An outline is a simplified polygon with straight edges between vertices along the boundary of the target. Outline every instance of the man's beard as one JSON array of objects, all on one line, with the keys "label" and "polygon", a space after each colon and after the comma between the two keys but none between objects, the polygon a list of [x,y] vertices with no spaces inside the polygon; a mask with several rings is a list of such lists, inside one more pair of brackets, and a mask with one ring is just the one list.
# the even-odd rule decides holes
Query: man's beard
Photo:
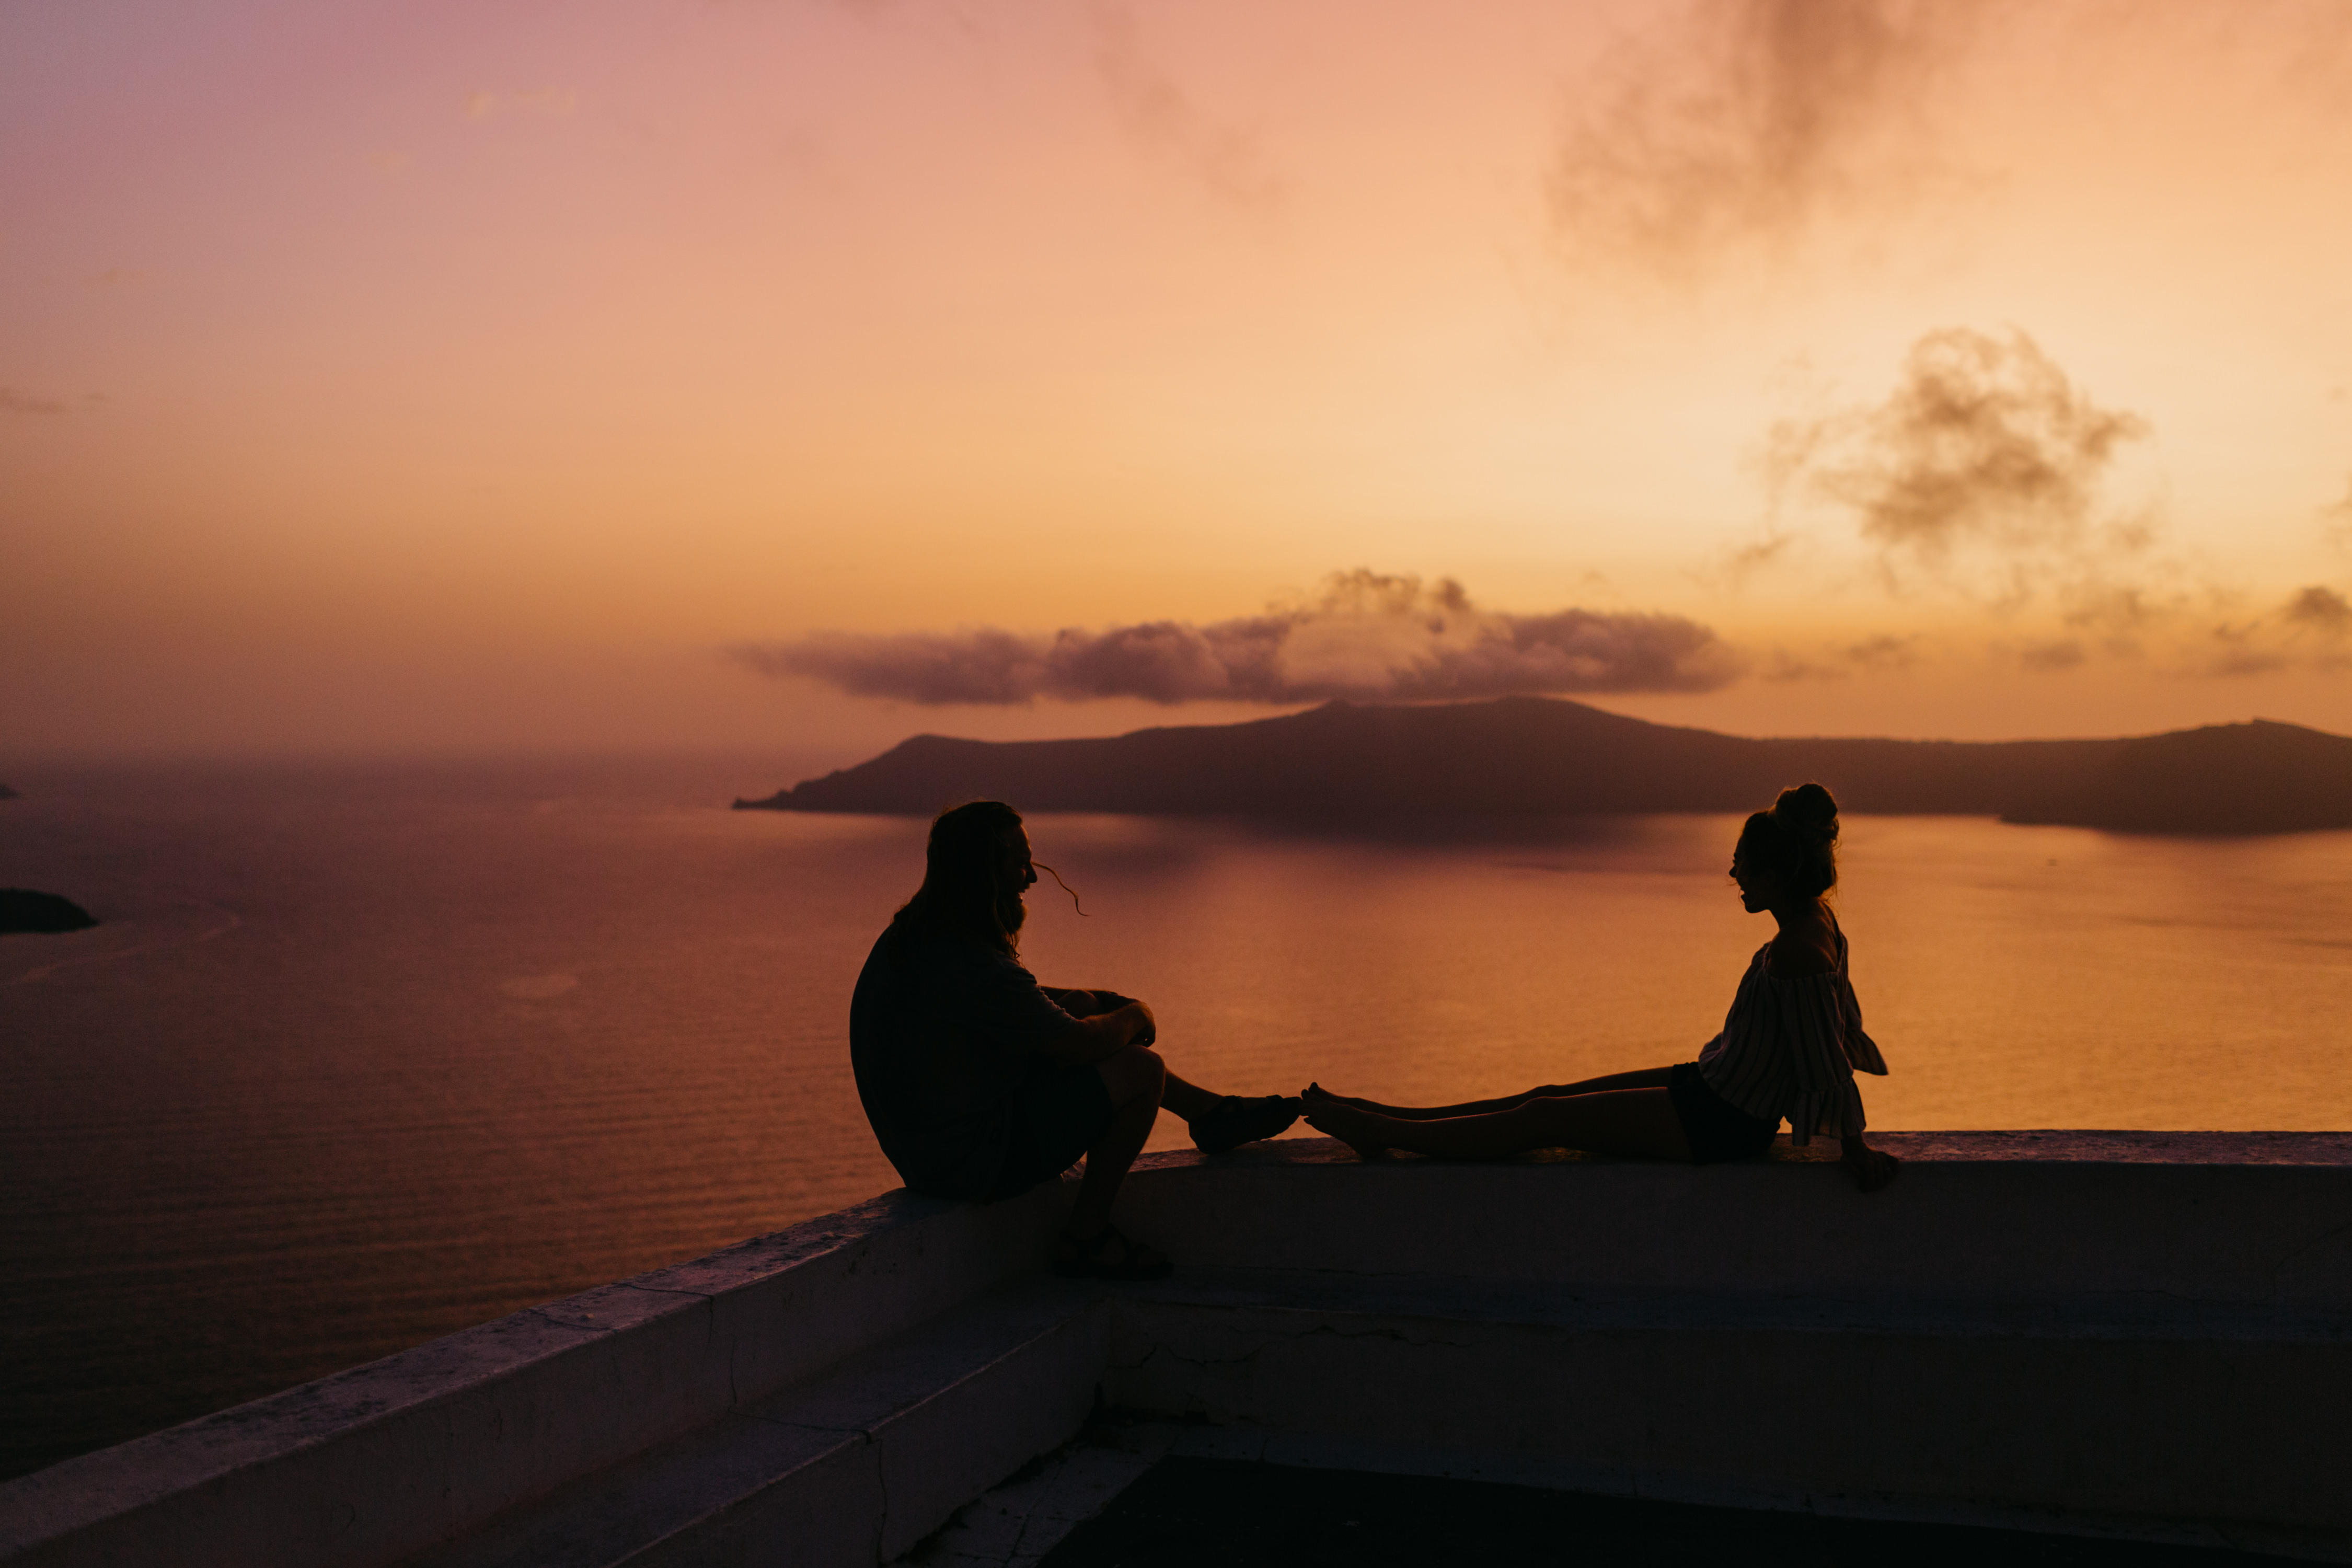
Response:
[{"label": "man's beard", "polygon": [[1003,930],[1010,933],[1018,933],[1025,920],[1025,903],[1016,895],[1007,900],[1000,900],[997,907],[998,919]]}]

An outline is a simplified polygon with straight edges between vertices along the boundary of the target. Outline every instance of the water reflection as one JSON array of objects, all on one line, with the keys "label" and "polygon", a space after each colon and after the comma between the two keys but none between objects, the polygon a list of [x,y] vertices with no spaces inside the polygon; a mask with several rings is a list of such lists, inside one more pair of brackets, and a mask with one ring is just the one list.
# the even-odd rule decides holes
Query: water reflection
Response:
[{"label": "water reflection", "polygon": [[[867,1134],[846,1066],[845,999],[868,944],[920,878],[922,822],[725,811],[740,764],[582,773],[547,763],[527,775],[446,769],[372,775],[215,771],[47,782],[0,815],[10,879],[68,892],[109,921],[89,933],[0,942],[8,1097],[0,1097],[0,1463],[14,1468],[255,1395],[573,1289],[626,1275],[857,1200],[894,1181]],[[1399,1102],[1462,1098],[1690,1057],[1714,1030],[1769,918],[1744,915],[1725,875],[1737,816],[1383,826],[1035,816],[1032,839],[1086,900],[1034,899],[1024,953],[1048,982],[1106,984],[1151,1001],[1179,1070],[1242,1093],[1295,1090],[1309,1079]],[[1971,819],[1850,817],[1839,906],[1867,1020],[1894,1072],[1864,1085],[1874,1127],[2352,1127],[2340,1024],[2352,1011],[2352,833],[2213,842],[2133,838]]]}]

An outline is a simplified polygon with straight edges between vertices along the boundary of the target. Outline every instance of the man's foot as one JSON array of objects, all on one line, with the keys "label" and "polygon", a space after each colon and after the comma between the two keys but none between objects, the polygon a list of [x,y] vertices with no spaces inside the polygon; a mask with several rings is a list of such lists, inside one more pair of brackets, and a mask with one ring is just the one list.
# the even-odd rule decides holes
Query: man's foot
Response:
[{"label": "man's foot", "polygon": [[1152,1247],[1130,1240],[1113,1226],[1107,1226],[1091,1238],[1083,1239],[1066,1230],[1057,1240],[1052,1271],[1059,1277],[1121,1281],[1147,1281],[1166,1278],[1172,1267],[1171,1260]]},{"label": "man's foot", "polygon": [[1271,1138],[1285,1131],[1297,1120],[1302,1107],[1296,1098],[1276,1095],[1247,1099],[1227,1095],[1209,1115],[1189,1124],[1195,1145],[1204,1152],[1223,1152],[1247,1142]]},{"label": "man's foot", "polygon": [[1385,1157],[1390,1146],[1382,1141],[1380,1124],[1381,1118],[1335,1100],[1318,1099],[1309,1102],[1305,1117],[1309,1125],[1347,1143],[1360,1160],[1372,1161]]}]

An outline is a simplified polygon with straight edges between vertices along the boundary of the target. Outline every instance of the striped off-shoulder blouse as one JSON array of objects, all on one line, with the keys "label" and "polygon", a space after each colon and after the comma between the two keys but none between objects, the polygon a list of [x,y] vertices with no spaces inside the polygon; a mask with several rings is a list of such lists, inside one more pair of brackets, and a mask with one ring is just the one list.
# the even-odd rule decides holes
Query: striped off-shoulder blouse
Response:
[{"label": "striped off-shoulder blouse", "polygon": [[1832,924],[1837,959],[1832,971],[1784,979],[1770,973],[1770,942],[1758,950],[1737,991],[1721,1031],[1697,1058],[1700,1075],[1720,1098],[1761,1121],[1788,1120],[1793,1144],[1807,1144],[1815,1131],[1847,1138],[1864,1131],[1864,1107],[1852,1074],[1857,1070],[1883,1076],[1888,1069],[1876,1046],[1864,1030],[1858,1001],[1847,976],[1847,940]]}]

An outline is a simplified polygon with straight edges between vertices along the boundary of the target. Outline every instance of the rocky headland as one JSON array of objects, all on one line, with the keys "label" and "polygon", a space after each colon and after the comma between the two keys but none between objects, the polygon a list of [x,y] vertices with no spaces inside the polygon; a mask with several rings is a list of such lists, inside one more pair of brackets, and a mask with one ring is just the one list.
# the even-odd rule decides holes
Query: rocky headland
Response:
[{"label": "rocky headland", "polygon": [[1827,784],[1852,813],[1992,815],[2007,821],[2159,834],[2247,835],[2352,826],[2352,739],[2266,720],[2128,738],[1985,742],[1825,738],[1750,739],[1634,720],[1568,700],[1511,697],[1489,702],[1419,706],[1357,706],[1337,701],[1306,712],[1232,725],[1154,728],[1111,738],[997,743],[920,734],[868,761],[735,808],[921,816],[969,798],[1003,798],[1024,810],[1362,819],[1738,812],[1769,804],[1778,788],[1811,778]]}]

